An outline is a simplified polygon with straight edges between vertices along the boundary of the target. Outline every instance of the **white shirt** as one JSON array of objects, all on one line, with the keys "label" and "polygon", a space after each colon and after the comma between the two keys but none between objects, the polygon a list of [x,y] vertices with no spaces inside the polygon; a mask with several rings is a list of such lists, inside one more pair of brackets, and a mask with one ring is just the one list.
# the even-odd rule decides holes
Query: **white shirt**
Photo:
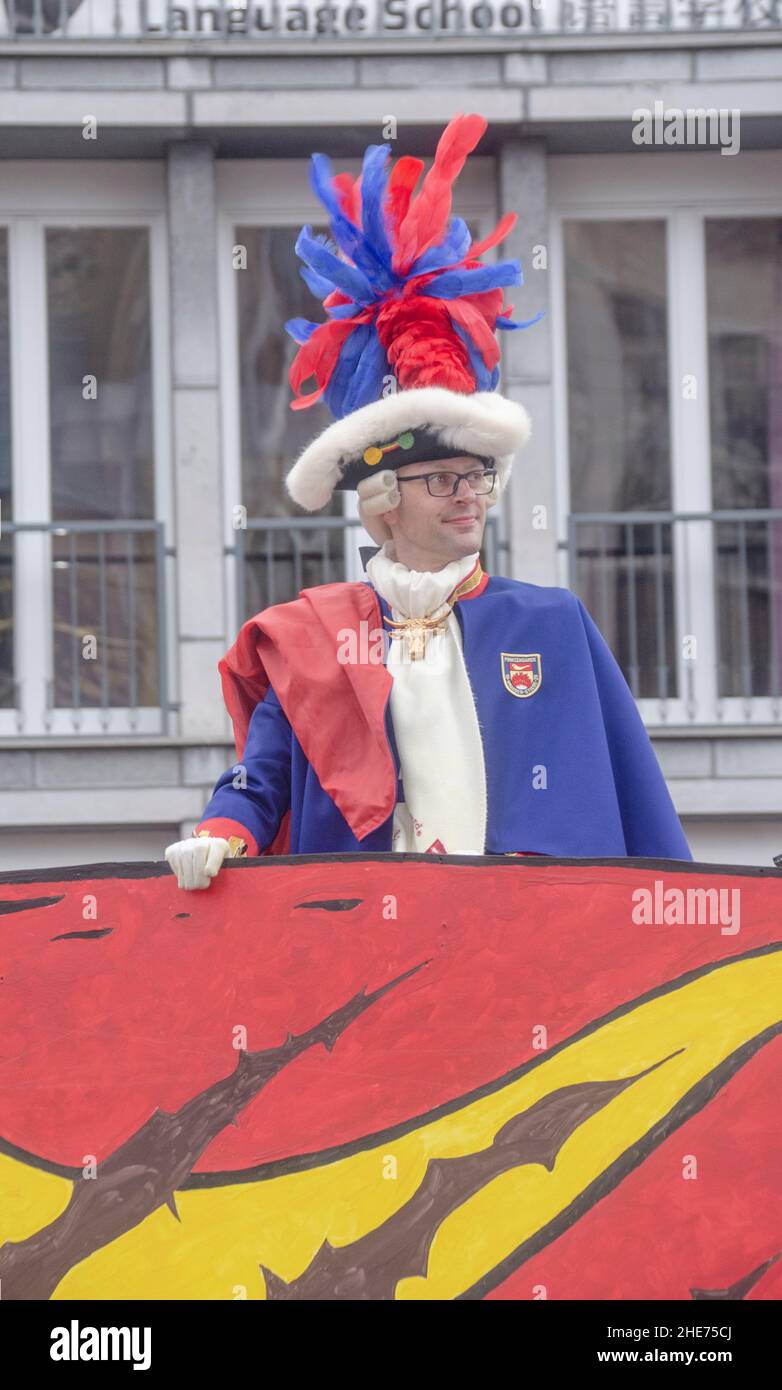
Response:
[{"label": "white shirt", "polygon": [[[391,849],[401,852],[431,852],[455,854],[484,854],[487,805],[483,744],[473,695],[463,657],[460,626],[453,611],[446,618],[444,631],[427,636],[424,657],[411,661],[404,637],[389,640],[387,668],[393,679],[389,705],[399,755],[405,799],[395,809]],[[393,541],[387,541],[365,568],[371,583],[390,606],[392,619],[442,616],[448,612],[447,600],[475,567],[478,553],[450,563],[438,571],[415,571],[397,561]]]}]

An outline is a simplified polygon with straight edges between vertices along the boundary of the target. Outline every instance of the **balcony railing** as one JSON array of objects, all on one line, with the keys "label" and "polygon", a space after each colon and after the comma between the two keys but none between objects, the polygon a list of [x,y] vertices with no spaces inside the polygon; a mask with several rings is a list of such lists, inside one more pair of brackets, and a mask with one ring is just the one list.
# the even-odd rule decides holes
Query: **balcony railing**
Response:
[{"label": "balcony railing", "polygon": [[[4,520],[0,537],[0,737],[81,734],[168,734],[173,705],[169,689],[170,634],[168,599],[172,589],[166,566],[175,564],[175,549],[165,545],[163,523],[152,521],[84,521],[16,522]],[[358,519],[337,517],[250,519],[228,551],[236,566],[236,625],[261,608],[297,597],[301,588],[357,576],[361,566],[354,543]],[[500,573],[507,564],[508,546],[500,537],[498,517],[487,522],[482,558],[489,573]]]},{"label": "balcony railing", "polygon": [[[302,588],[359,577],[354,531],[362,525],[357,518],[338,517],[284,517],[248,519],[245,527],[235,530],[236,541],[226,552],[235,559],[236,611],[238,624],[265,607],[296,598]],[[499,519],[490,515],[485,529],[482,561],[489,574],[507,573],[510,548],[500,534]]]},{"label": "balcony railing", "polygon": [[174,553],[165,544],[161,521],[100,521],[4,522],[0,544],[0,731],[13,734],[122,733],[167,733],[169,728],[168,637],[166,559]]},{"label": "balcony railing", "polygon": [[[782,508],[703,512],[578,513],[568,518],[568,584],[582,597],[615,654],[649,725],[782,724]],[[0,733],[168,732],[170,710],[167,564],[174,564],[174,551],[165,545],[162,523],[151,521],[69,521],[26,523],[4,522],[0,545]],[[294,598],[302,588],[362,576],[356,544],[359,519],[344,517],[250,518],[226,550],[235,564],[235,624],[267,606]],[[481,559],[489,573],[508,574],[510,555],[496,516],[489,517]]]},{"label": "balcony railing", "polygon": [[[326,7],[318,0],[221,0],[211,4],[188,0],[174,5],[165,0],[0,0],[0,40],[165,40],[169,42],[217,39],[297,42],[321,38],[346,40],[468,37],[475,42],[528,35],[585,34],[600,37],[613,32],[652,34],[707,31],[767,30],[782,27],[781,0],[550,0],[546,3],[509,4],[496,0],[477,6],[469,0],[452,0],[434,5],[426,24],[417,17],[418,5],[388,10],[384,0],[367,0],[359,7],[345,4]],[[310,22],[301,22],[304,9]],[[297,19],[291,28],[292,10]]]},{"label": "balcony railing", "polygon": [[583,599],[604,634],[649,722],[702,724],[781,722],[782,708],[782,509],[743,509],[706,512],[640,512],[572,514],[568,519],[568,584]]}]

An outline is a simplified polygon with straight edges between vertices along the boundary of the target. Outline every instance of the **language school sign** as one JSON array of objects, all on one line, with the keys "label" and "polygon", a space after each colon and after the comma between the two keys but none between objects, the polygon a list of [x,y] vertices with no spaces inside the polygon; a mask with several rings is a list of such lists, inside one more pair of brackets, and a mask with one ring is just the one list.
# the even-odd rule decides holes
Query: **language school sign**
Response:
[{"label": "language school sign", "polygon": [[347,39],[451,37],[490,38],[579,33],[648,32],[754,29],[774,29],[782,26],[782,0],[247,0],[244,4],[176,2],[169,0],[117,0],[99,8],[80,0],[40,7],[34,0],[17,0],[0,11],[0,37],[4,20],[15,36],[53,34],[70,38],[155,39],[285,39],[327,37]]},{"label": "language school sign", "polygon": [[474,36],[569,32],[652,31],[775,27],[782,24],[782,16],[777,11],[779,0],[652,0],[342,0],[338,3],[321,3],[317,0],[250,0],[244,5],[175,4],[138,0],[141,32],[161,34],[275,36],[303,33],[338,36],[424,36],[431,33]]},{"label": "language school sign", "polygon": [[146,22],[143,33],[223,33],[255,37],[304,33],[338,37],[443,33],[476,35],[485,32],[532,32],[543,27],[541,20],[544,0],[365,0],[340,4],[324,3],[289,3],[285,0],[261,0],[246,7],[226,10],[224,28],[219,29],[219,7],[199,5],[169,5],[163,23]]}]

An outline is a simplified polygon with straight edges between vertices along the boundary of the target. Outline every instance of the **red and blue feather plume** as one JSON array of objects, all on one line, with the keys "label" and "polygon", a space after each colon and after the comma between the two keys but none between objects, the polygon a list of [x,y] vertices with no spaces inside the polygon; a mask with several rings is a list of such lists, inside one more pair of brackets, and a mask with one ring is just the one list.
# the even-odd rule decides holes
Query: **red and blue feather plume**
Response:
[{"label": "red and blue feather plume", "polygon": [[[480,256],[506,236],[517,219],[508,213],[488,237],[475,244],[463,219],[451,216],[452,186],[488,126],[483,116],[456,115],[441,135],[432,165],[416,196],[415,189],[424,167],[422,160],[404,155],[389,170],[390,146],[377,144],[366,149],[360,178],[333,173],[327,156],[312,155],[310,183],[329,215],[333,242],[304,226],[295,244],[305,281],[329,315],[323,324],[296,318],[285,322],[286,331],[301,345],[288,373],[297,410],[323,399],[336,419],[382,397],[385,379],[394,376],[400,390],[436,386],[467,394],[495,389],[499,374],[499,345],[494,330],[526,328],[542,317],[542,312],[526,322],[511,321],[512,306],[503,307],[503,288],[524,283],[520,263],[516,260],[483,265]],[[302,395],[302,388],[313,378],[316,388]]]}]

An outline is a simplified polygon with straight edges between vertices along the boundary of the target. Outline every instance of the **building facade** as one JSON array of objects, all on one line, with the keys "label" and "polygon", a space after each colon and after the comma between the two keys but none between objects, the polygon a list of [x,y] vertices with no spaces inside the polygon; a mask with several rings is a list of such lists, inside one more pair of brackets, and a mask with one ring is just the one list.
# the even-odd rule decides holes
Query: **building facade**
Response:
[{"label": "building facade", "polygon": [[431,157],[440,129],[458,110],[484,113],[490,129],[459,183],[456,210],[479,235],[512,209],[520,219],[498,254],[521,258],[526,283],[510,296],[519,319],[546,311],[536,326],[503,337],[502,390],[528,408],[534,429],[486,542],[487,567],[539,584],[566,584],[581,594],[613,648],[637,699],[697,859],[767,865],[782,848],[782,5],[652,0],[516,3],[166,5],[148,0],[5,0],[0,12],[0,867],[161,858],[165,844],[189,832],[234,752],[216,667],[245,616],[310,584],[361,574],[357,545],[368,542],[352,511],[306,519],[286,499],[281,478],[300,448],[326,421],[320,407],[292,413],[286,373],[295,348],[281,327],[288,316],[318,317],[292,251],[298,228],[323,216],[307,182],[307,155],[317,148],[354,173],[367,143]]}]

